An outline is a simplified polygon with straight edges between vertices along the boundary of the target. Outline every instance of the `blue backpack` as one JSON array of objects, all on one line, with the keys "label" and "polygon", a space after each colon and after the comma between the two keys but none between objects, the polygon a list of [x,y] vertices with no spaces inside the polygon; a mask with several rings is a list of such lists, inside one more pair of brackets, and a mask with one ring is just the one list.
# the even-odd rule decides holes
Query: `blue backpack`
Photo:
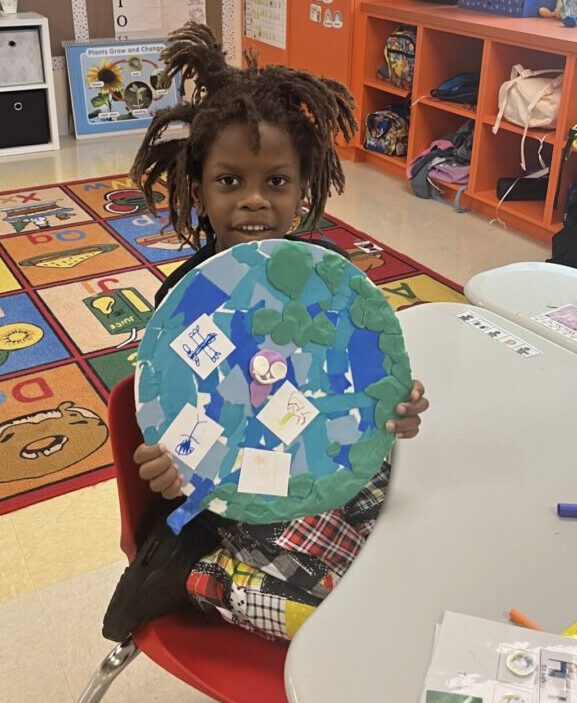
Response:
[{"label": "blue backpack", "polygon": [[480,77],[479,73],[461,73],[443,82],[436,88],[431,91],[431,96],[440,100],[454,102],[464,104],[476,104],[478,96]]}]

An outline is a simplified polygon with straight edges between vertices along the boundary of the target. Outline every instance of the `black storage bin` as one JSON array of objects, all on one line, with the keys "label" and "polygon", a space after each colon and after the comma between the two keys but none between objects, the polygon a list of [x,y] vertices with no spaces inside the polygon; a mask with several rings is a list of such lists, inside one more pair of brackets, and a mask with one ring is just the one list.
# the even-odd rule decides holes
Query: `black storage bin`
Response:
[{"label": "black storage bin", "polygon": [[49,143],[51,141],[46,90],[41,89],[25,91],[21,90],[0,93],[0,148],[6,148]]}]

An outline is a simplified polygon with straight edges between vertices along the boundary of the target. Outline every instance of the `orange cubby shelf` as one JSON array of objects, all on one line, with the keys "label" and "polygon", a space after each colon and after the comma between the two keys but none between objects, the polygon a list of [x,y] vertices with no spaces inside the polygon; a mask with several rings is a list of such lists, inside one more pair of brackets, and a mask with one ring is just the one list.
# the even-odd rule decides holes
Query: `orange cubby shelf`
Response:
[{"label": "orange cubby shelf", "polygon": [[408,98],[409,94],[409,90],[395,85],[393,83],[376,78],[374,79],[364,79],[363,83],[365,86],[404,98]]},{"label": "orange cubby shelf", "polygon": [[390,156],[371,151],[361,146],[359,149],[358,160],[386,167],[388,170],[395,171],[401,171],[404,175],[407,164],[407,160],[406,157],[400,157]]},{"label": "orange cubby shelf", "polygon": [[[540,141],[542,140],[551,144],[555,141],[556,135],[556,130],[549,130],[530,128],[527,133],[527,138],[534,139]],[[524,132],[524,128],[510,122],[503,118],[500,124],[499,131],[504,130],[522,136]],[[492,128],[495,123],[498,115],[496,114],[485,116],[482,122]]]},{"label": "orange cubby shelf", "polygon": [[496,195],[495,191],[489,190],[475,192],[472,196],[495,208],[495,216],[506,214],[513,214],[517,217],[536,225],[541,223],[543,219],[544,206],[544,202],[540,201],[504,201],[499,207],[499,199]]},{"label": "orange cubby shelf", "polygon": [[423,98],[420,103],[452,114],[461,116],[465,119],[476,119],[476,111],[468,108],[460,104],[447,101],[443,101],[433,98]]},{"label": "orange cubby shelf", "polygon": [[[382,57],[387,35],[401,24],[410,24],[417,28],[416,53],[409,140],[409,154],[402,164],[396,159],[367,152],[362,146],[362,134],[355,143],[358,159],[404,177],[406,164],[434,140],[454,131],[468,118],[476,121],[469,187],[463,196],[467,205],[493,219],[499,202],[496,192],[499,177],[518,177],[524,175],[520,165],[523,128],[503,120],[497,134],[493,134],[492,128],[497,116],[499,87],[510,78],[512,66],[519,63],[532,70],[549,69],[565,72],[557,130],[529,129],[525,147],[527,169],[539,168],[538,151],[551,168],[546,201],[505,201],[499,208],[499,216],[507,224],[534,238],[548,242],[561,223],[565,193],[569,184],[577,181],[577,155],[573,156],[563,173],[559,206],[554,209],[554,198],[562,150],[568,129],[577,122],[577,101],[571,98],[577,93],[577,32],[568,32],[558,23],[539,18],[520,19],[462,10],[457,7],[426,5],[418,0],[377,0],[358,3],[355,18],[351,84],[358,102],[362,133],[365,118],[382,101],[377,95],[396,103],[406,97],[376,78],[376,72]],[[439,101],[431,97],[431,91],[442,82],[461,72],[479,72],[480,82],[476,111],[458,104]],[[451,183],[439,186],[449,197],[458,188]]]}]

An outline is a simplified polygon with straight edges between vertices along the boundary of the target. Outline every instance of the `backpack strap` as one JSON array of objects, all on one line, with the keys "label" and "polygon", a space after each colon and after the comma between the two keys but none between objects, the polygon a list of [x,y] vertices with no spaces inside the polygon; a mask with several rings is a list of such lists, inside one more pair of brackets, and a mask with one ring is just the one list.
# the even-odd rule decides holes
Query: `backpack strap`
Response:
[{"label": "backpack strap", "polygon": [[[532,114],[539,101],[545,96],[553,93],[555,89],[563,82],[563,72],[547,84],[542,90],[537,92],[529,104],[527,110],[527,117],[521,143],[521,166],[524,172],[526,171],[525,148],[526,137],[527,137],[529,126],[529,122]],[[532,73],[533,76],[536,73],[546,73],[546,71]]]}]

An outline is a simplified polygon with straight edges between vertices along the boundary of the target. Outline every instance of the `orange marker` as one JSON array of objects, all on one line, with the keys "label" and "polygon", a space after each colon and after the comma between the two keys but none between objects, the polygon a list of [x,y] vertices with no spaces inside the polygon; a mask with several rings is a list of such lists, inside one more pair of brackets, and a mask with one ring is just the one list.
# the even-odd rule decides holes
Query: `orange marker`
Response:
[{"label": "orange marker", "polygon": [[543,631],[543,628],[541,627],[522,613],[515,609],[511,609],[509,613],[509,620],[513,623],[520,626],[530,629],[538,631]]}]

